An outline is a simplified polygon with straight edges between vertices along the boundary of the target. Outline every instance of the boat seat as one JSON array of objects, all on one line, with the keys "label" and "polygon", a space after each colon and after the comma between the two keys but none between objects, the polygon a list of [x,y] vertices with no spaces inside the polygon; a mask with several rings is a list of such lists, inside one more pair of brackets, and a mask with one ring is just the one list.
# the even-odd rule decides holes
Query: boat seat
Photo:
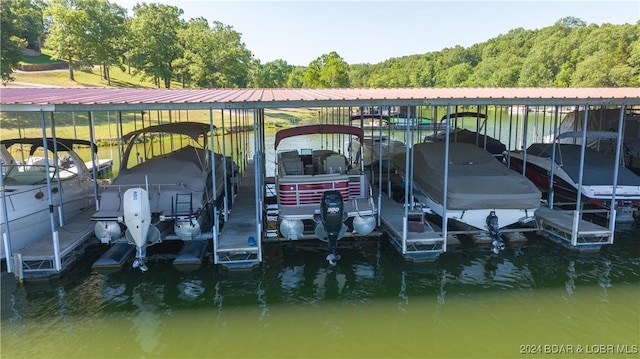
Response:
[{"label": "boat seat", "polygon": [[325,173],[338,173],[342,174],[346,173],[347,169],[347,165],[345,156],[338,154],[332,154],[327,156],[325,160],[323,165]]},{"label": "boat seat", "polygon": [[298,158],[297,159],[291,158],[283,158],[282,161],[283,168],[286,175],[300,175],[304,174],[304,166],[302,161]]}]

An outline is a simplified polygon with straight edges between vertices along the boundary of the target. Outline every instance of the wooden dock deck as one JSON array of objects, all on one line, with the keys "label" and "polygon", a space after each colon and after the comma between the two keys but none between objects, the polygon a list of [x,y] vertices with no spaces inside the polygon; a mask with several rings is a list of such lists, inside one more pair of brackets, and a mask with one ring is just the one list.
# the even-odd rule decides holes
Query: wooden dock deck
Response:
[{"label": "wooden dock deck", "polygon": [[258,224],[255,218],[257,204],[255,200],[256,191],[255,184],[255,169],[252,161],[250,161],[247,166],[241,178],[238,188],[238,193],[233,203],[227,220],[218,236],[216,245],[214,247],[214,263],[219,264],[229,270],[245,270],[250,269],[258,265],[261,260],[261,233],[258,233]]},{"label": "wooden dock deck", "polygon": [[[410,211],[407,226],[406,241],[404,246],[403,243],[404,210],[403,205],[393,200],[383,193],[381,200],[380,218],[382,230],[387,233],[389,240],[399,252],[407,261],[416,262],[423,262],[434,261],[445,249],[445,242],[441,232],[436,231],[430,223],[425,220],[422,212],[418,212]],[[378,190],[374,188],[374,194]]]},{"label": "wooden dock deck", "polygon": [[[604,244],[613,244],[613,232],[606,228],[591,222],[576,217],[575,211],[566,211],[553,209],[543,206],[536,210],[535,215],[538,221],[540,229],[543,235],[569,249],[584,252],[598,251]],[[574,227],[574,220],[578,220],[577,227]]]},{"label": "wooden dock deck", "polygon": [[33,243],[19,251],[14,252],[15,275],[21,280],[28,279],[42,280],[57,276],[63,272],[84,253],[88,240],[94,236],[94,223],[89,219],[96,209],[90,208],[76,217],[69,221],[63,226],[57,229],[58,234],[59,252],[59,263],[57,263],[54,247],[52,233],[48,234],[38,241]]}]

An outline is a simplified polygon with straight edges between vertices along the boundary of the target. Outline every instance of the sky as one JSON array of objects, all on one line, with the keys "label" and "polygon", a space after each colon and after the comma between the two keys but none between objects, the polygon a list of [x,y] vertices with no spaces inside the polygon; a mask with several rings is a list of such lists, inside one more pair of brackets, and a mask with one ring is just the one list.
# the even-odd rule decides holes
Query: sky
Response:
[{"label": "sky", "polygon": [[484,42],[519,27],[528,30],[540,29],[552,25],[560,19],[571,16],[582,20],[588,24],[634,24],[640,21],[640,0],[589,1],[585,0],[561,1],[461,1],[457,0],[441,1],[328,1],[299,0],[295,1],[237,0],[233,1],[153,0],[142,1],[126,0],[111,0],[127,9],[132,17],[131,9],[137,2],[162,3],[175,6],[184,10],[184,20],[203,16],[211,24],[214,20],[228,25],[241,34],[241,38],[247,49],[263,64],[280,58],[291,65],[306,66],[316,58],[334,51],[350,64],[366,63],[373,64],[392,58],[438,51],[459,45],[465,47]]}]

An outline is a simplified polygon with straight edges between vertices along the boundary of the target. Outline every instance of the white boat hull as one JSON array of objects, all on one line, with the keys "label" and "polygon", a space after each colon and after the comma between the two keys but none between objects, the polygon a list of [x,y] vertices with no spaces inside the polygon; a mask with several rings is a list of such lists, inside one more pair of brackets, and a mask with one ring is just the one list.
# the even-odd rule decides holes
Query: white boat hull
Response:
[{"label": "white boat hull", "polygon": [[[487,231],[487,218],[493,210],[498,218],[499,228],[507,227],[534,217],[534,213],[537,208],[521,209],[487,208],[477,209],[464,210],[450,209],[446,211],[446,217],[460,223],[483,231]],[[441,217],[444,217],[444,209],[442,204],[438,203],[427,197],[420,197],[422,203],[429,207],[435,213]]]},{"label": "white boat hull", "polygon": [[[7,194],[6,199],[12,252],[16,252],[39,240],[46,235],[51,232],[51,225],[48,200],[45,187],[22,189],[17,186],[12,188],[14,192]],[[84,211],[94,209],[95,207],[90,183],[82,185],[75,180],[75,185],[69,184],[63,185],[64,211],[64,220],[69,221]],[[55,193],[53,197],[54,209],[54,221],[56,228],[59,227],[59,195]],[[4,212],[0,204],[0,233],[5,233]],[[4,243],[0,247],[0,258],[6,258]],[[37,193],[42,193],[42,199],[36,199]]]}]

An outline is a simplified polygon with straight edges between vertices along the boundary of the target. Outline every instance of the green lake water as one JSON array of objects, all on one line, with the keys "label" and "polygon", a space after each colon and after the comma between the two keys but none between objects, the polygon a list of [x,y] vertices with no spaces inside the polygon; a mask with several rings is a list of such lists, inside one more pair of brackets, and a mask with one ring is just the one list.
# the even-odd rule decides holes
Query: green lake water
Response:
[{"label": "green lake water", "polygon": [[[0,336],[1,358],[410,358],[487,358],[550,357],[639,358],[640,351],[640,228],[637,224],[617,231],[614,244],[592,254],[576,254],[562,248],[533,233],[527,234],[529,241],[520,248],[508,248],[496,256],[487,248],[466,246],[444,253],[435,263],[419,265],[405,263],[384,237],[374,240],[340,240],[341,261],[333,268],[326,263],[327,246],[319,241],[265,244],[263,265],[249,273],[225,273],[208,261],[198,269],[180,270],[173,267],[170,260],[152,259],[145,274],[129,265],[114,273],[97,273],[90,266],[106,248],[97,245],[58,280],[51,282],[18,284],[6,273],[2,276]],[[273,171],[272,133],[267,133],[267,176]],[[316,139],[292,147],[319,148]]]},{"label": "green lake water", "polygon": [[320,358],[466,358],[470,357],[505,358],[551,355],[555,357],[639,357],[640,334],[640,230],[636,227],[617,233],[616,243],[594,254],[576,254],[563,249],[533,234],[522,248],[510,248],[494,256],[488,248],[462,247],[444,254],[433,264],[418,265],[406,264],[385,239],[341,241],[339,249],[343,259],[333,268],[325,262],[326,247],[317,241],[265,244],[265,262],[252,273],[225,273],[208,263],[190,271],[178,270],[165,260],[152,261],[146,274],[127,266],[115,273],[97,273],[90,266],[104,248],[96,246],[60,280],[47,284],[28,283],[17,286],[9,276],[2,276],[1,358],[217,358],[221,357]]}]

